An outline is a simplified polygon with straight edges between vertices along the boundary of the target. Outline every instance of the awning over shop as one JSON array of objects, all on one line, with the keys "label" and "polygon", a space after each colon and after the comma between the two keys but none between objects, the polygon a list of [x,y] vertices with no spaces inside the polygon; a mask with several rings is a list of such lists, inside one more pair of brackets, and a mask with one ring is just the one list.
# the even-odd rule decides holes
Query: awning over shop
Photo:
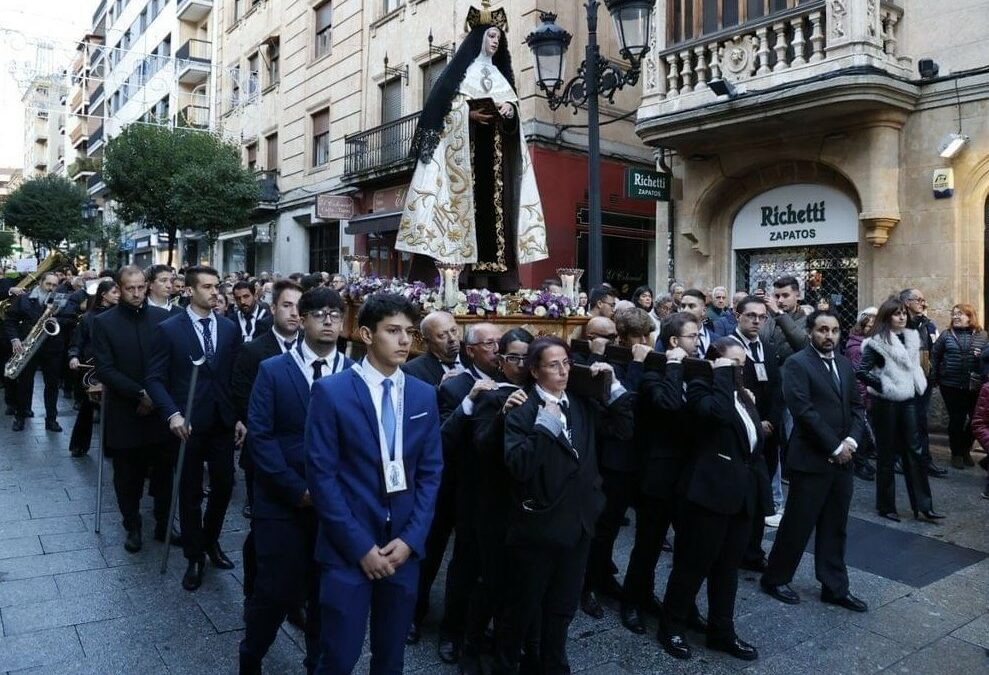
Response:
[{"label": "awning over shop", "polygon": [[378,234],[388,232],[393,232],[398,230],[401,215],[401,211],[393,211],[395,212],[376,213],[359,216],[349,220],[345,232],[352,235],[363,234]]}]

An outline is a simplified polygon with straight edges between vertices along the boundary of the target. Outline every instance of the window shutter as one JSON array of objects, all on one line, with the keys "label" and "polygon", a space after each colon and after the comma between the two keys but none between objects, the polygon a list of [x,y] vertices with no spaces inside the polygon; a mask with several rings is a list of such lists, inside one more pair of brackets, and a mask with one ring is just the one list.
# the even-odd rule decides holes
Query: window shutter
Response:
[{"label": "window shutter", "polygon": [[314,114],[312,118],[313,122],[313,135],[318,136],[329,132],[329,113],[327,109],[318,113]]},{"label": "window shutter", "polygon": [[381,123],[384,124],[396,120],[401,117],[401,104],[402,80],[399,78],[386,83],[382,87],[382,96]]},{"label": "window shutter", "polygon": [[330,1],[316,7],[316,32],[319,33],[326,29],[330,28],[332,24],[332,10]]}]

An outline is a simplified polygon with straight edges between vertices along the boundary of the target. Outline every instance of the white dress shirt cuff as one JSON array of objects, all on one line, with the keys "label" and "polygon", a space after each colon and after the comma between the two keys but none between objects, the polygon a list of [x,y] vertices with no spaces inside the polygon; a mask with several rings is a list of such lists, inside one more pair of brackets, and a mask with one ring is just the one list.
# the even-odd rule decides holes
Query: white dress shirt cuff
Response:
[{"label": "white dress shirt cuff", "polygon": [[542,426],[555,437],[561,434],[564,429],[563,424],[559,417],[549,412],[544,408],[540,408],[536,419],[535,424]]},{"label": "white dress shirt cuff", "polygon": [[468,396],[463,399],[461,406],[463,412],[467,417],[471,417],[473,415],[474,407],[474,401]]},{"label": "white dress shirt cuff", "polygon": [[618,379],[614,377],[611,386],[608,403],[609,405],[626,393],[627,391]]}]

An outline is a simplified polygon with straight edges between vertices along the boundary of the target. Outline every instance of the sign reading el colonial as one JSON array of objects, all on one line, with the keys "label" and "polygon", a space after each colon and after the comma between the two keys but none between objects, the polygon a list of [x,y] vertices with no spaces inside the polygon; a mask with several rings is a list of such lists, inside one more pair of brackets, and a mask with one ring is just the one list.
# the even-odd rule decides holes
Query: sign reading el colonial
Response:
[{"label": "sign reading el colonial", "polygon": [[858,208],[847,195],[831,187],[808,184],[794,184],[770,190],[749,201],[736,215],[733,226],[733,249],[752,249],[826,245],[858,242]]}]

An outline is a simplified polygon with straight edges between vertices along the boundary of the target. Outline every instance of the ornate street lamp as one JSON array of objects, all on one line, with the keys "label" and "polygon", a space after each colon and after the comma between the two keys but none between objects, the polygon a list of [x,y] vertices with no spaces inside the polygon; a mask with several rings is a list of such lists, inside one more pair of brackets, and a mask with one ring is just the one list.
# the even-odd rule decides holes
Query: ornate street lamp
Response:
[{"label": "ornate street lamp", "polygon": [[91,198],[81,207],[81,216],[84,221],[91,222],[95,220],[98,214],[98,204]]},{"label": "ornate street lamp", "polygon": [[600,145],[599,96],[613,103],[616,92],[627,86],[634,86],[639,80],[642,59],[649,50],[654,4],[652,0],[604,0],[613,21],[620,44],[620,55],[630,64],[627,70],[601,56],[597,40],[597,15],[601,0],[586,0],[584,4],[587,16],[588,38],[584,61],[580,64],[576,77],[565,83],[564,58],[573,36],[556,24],[556,14],[540,13],[542,24],[526,38],[534,60],[538,85],[545,94],[551,109],[555,110],[564,105],[572,107],[575,114],[586,103],[588,114],[588,133],[589,253],[589,287],[593,288],[603,281],[600,187]]}]

